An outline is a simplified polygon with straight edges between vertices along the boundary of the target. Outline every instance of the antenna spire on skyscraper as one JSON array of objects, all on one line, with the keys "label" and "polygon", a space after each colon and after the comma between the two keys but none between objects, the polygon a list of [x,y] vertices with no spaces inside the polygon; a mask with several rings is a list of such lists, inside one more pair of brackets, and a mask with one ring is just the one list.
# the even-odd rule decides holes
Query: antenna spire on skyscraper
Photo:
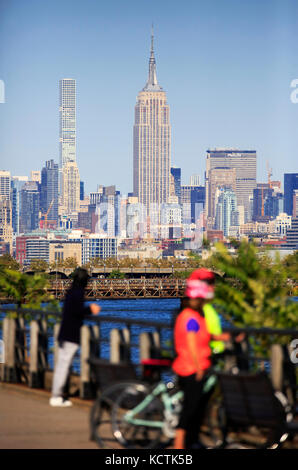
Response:
[{"label": "antenna spire on skyscraper", "polygon": [[151,56],[153,52],[154,55],[154,26],[152,22],[151,33]]},{"label": "antenna spire on skyscraper", "polygon": [[149,71],[148,80],[144,89],[146,91],[150,90],[155,91],[160,91],[163,89],[159,85],[157,81],[156,70],[156,63],[154,53],[154,33],[153,24],[152,22],[151,33],[151,50],[149,64]]}]

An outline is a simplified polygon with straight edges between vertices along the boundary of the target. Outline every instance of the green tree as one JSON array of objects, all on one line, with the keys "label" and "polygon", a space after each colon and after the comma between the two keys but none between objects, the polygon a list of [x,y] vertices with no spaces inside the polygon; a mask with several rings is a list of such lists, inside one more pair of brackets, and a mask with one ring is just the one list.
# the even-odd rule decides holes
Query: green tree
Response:
[{"label": "green tree", "polygon": [[286,270],[288,277],[288,278],[292,279],[295,284],[297,284],[298,282],[298,251],[295,251],[294,253],[285,257],[282,263],[284,266]]},{"label": "green tree", "polygon": [[257,247],[252,243],[242,241],[237,252],[232,255],[223,244],[216,244],[216,251],[211,257],[210,261],[215,269],[224,274],[216,283],[216,295],[214,303],[221,307],[224,316],[236,326],[244,326],[278,328],[295,328],[297,324],[298,304],[289,300],[289,286],[287,280],[287,271],[277,256],[274,260],[265,254],[260,254]]},{"label": "green tree", "polygon": [[63,267],[67,269],[74,269],[78,267],[78,263],[75,257],[69,257],[65,259],[63,263]]},{"label": "green tree", "polygon": [[19,264],[10,254],[7,253],[1,256],[0,257],[0,270],[6,268],[14,270],[18,270],[20,269],[20,265]]},{"label": "green tree", "polygon": [[31,275],[8,269],[4,269],[0,278],[0,296],[11,299],[19,307],[25,307],[39,309],[42,303],[50,303],[53,305],[57,304],[52,294],[48,290],[49,286],[47,278],[41,274],[37,274]]},{"label": "green tree", "polygon": [[125,273],[120,272],[122,271],[117,270],[113,270],[109,275],[108,277],[111,279],[124,279],[125,277]]},{"label": "green tree", "polygon": [[45,272],[49,267],[48,263],[45,260],[41,259],[37,259],[31,261],[29,269],[32,271],[37,272]]}]

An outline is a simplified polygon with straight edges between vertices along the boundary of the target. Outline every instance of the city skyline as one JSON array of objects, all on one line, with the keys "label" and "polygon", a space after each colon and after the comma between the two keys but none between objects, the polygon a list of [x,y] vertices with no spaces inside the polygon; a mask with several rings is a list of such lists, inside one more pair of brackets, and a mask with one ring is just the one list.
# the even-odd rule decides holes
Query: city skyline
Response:
[{"label": "city skyline", "polygon": [[[40,163],[51,159],[58,161],[57,84],[64,77],[72,77],[77,81],[78,95],[78,141],[77,160],[82,180],[86,182],[86,192],[94,191],[98,184],[116,184],[123,194],[132,190],[132,147],[133,102],[140,83],[145,77],[144,66],[147,55],[150,23],[143,7],[137,13],[132,13],[135,2],[130,2],[124,12],[118,1],[119,15],[113,17],[111,8],[105,5],[100,16],[95,2],[87,1],[93,14],[82,12],[82,8],[75,2],[65,27],[69,38],[66,45],[61,39],[60,20],[54,21],[56,2],[47,7],[47,14],[42,17],[43,9],[37,2],[29,0],[27,9],[19,2],[2,7],[0,42],[8,44],[5,49],[1,46],[0,55],[3,66],[3,79],[6,86],[6,102],[0,105],[0,124],[2,131],[0,148],[2,168],[11,171],[12,175],[27,174],[26,168],[34,169],[41,168]],[[173,150],[172,163],[182,168],[182,179],[186,184],[193,173],[200,174],[202,179],[205,168],[205,156],[207,148],[226,147],[256,149],[258,154],[258,181],[266,181],[266,159],[273,169],[273,179],[282,179],[283,173],[295,172],[295,156],[298,140],[295,123],[298,119],[298,108],[290,100],[290,83],[298,74],[297,58],[294,52],[297,16],[296,7],[289,2],[273,2],[260,6],[254,1],[248,6],[238,6],[230,0],[225,11],[218,1],[209,7],[189,1],[189,11],[183,11],[173,1],[171,14],[166,18],[167,9],[164,4],[153,17],[156,32],[160,81],[167,84],[166,90],[171,106],[171,122],[173,129]],[[220,18],[222,22],[220,35],[216,27],[206,42],[207,31],[218,24]],[[45,42],[44,30],[53,34],[49,43]],[[60,10],[65,13],[70,2],[63,1]],[[117,28],[117,33],[113,39],[109,27]],[[12,26],[12,20],[18,12],[20,19]],[[75,53],[69,53],[69,45],[72,40]],[[23,46],[21,58],[18,47],[21,39]],[[35,21],[32,25],[30,15],[34,9]],[[47,46],[42,56],[39,44]],[[97,50],[93,47],[88,51],[89,44],[96,44]],[[37,48],[30,48],[33,38]],[[83,26],[76,30],[82,17]],[[97,21],[102,27],[96,29]]]}]

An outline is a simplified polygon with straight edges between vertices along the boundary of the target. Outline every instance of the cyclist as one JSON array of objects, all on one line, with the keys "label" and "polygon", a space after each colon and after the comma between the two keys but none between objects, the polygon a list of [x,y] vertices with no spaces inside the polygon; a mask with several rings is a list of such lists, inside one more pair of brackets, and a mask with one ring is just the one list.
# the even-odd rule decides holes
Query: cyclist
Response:
[{"label": "cyclist", "polygon": [[[211,300],[214,296],[214,283],[207,282],[214,277],[213,273],[203,268],[193,271],[187,281],[185,295],[182,311],[178,314],[174,328],[174,338],[176,357],[172,365],[173,370],[178,376],[178,383],[184,394],[183,406],[176,432],[174,447],[176,449],[192,448],[198,445],[198,435],[204,412],[209,396],[203,393],[203,389],[206,378],[206,374],[211,365],[210,358],[211,354],[210,341],[229,341],[231,337],[230,333],[212,334],[209,332],[203,309],[205,304]],[[238,341],[243,340],[239,334]]]},{"label": "cyclist", "polygon": [[[214,335],[218,335],[222,333],[221,322],[220,317],[211,303],[212,302],[206,302],[203,307],[203,312],[206,320],[207,326],[209,332]],[[199,278],[204,281],[208,283],[209,285],[214,286],[215,282],[215,274],[207,269],[202,268],[198,274]],[[213,354],[218,354],[223,352],[225,348],[224,341],[217,341],[213,340],[209,343]]]}]

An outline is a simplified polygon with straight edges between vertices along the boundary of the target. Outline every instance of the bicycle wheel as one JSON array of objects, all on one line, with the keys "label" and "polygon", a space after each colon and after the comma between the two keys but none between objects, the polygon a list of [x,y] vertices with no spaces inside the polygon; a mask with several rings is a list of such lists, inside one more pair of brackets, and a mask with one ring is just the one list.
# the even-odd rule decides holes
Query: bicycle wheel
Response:
[{"label": "bicycle wheel", "polygon": [[108,447],[108,444],[114,445],[115,441],[112,433],[111,424],[111,412],[114,402],[128,386],[134,384],[135,386],[137,382],[124,382],[122,383],[117,383],[107,387],[100,393],[98,395],[90,411],[90,439],[96,442],[99,447]]},{"label": "bicycle wheel", "polygon": [[[162,425],[164,418],[163,405],[159,398],[155,397],[142,409],[134,415],[132,419],[128,420],[127,413],[134,410],[139,405],[140,405],[150,392],[148,385],[144,384],[137,384],[126,387],[115,402],[112,411],[112,423],[113,435],[122,446],[128,448],[144,448],[142,449],[156,448],[160,442],[162,434]],[[138,423],[139,419],[143,422]]]}]

